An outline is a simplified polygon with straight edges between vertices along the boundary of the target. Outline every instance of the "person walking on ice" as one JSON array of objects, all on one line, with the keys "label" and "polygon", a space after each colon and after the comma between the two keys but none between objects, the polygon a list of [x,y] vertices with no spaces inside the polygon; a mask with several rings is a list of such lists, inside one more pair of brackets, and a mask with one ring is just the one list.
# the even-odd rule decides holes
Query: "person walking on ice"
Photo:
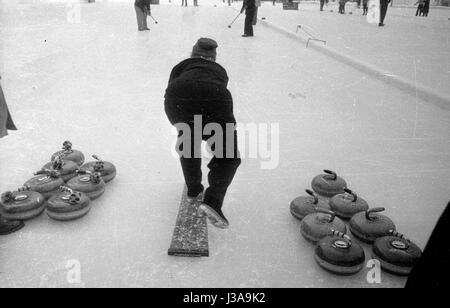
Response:
[{"label": "person walking on ice", "polygon": [[243,0],[243,5],[241,9],[241,14],[245,12],[246,17],[245,20],[244,33],[241,37],[252,37],[254,36],[253,29],[253,21],[254,15],[256,12],[256,5],[255,0]]},{"label": "person walking on ice", "polygon": [[387,13],[388,5],[391,1],[392,0],[380,0],[380,17],[379,26],[381,27],[385,25],[384,23],[384,19],[385,19]]},{"label": "person walking on ice", "polygon": [[[233,111],[233,101],[231,93],[227,88],[228,82],[228,76],[226,70],[216,62],[216,50],[218,46],[217,42],[209,38],[200,38],[193,47],[191,57],[179,63],[172,69],[165,95],[165,112],[170,122],[177,130],[178,134],[177,149],[187,189],[188,202],[202,202],[198,210],[207,217],[214,226],[224,229],[229,227],[229,223],[222,210],[225,195],[241,162],[237,141],[236,122]],[[209,186],[205,191],[202,184],[201,157],[201,141],[207,141],[212,152],[213,156],[208,165],[209,170],[208,179]]]},{"label": "person walking on ice", "polygon": [[368,11],[368,4],[369,0],[362,0],[363,8],[363,14],[361,15],[367,15]]},{"label": "person walking on ice", "polygon": [[138,26],[138,31],[142,31],[151,30],[148,28],[147,21],[147,16],[151,14],[151,10],[150,5],[151,0],[135,0],[135,8]]}]

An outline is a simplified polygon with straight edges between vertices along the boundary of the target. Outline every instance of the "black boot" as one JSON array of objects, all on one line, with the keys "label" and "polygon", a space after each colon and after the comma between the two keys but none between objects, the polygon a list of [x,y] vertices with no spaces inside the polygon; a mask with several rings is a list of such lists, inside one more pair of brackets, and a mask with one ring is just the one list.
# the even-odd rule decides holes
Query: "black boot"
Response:
[{"label": "black boot", "polygon": [[204,203],[202,204],[201,204],[199,208],[199,212],[205,215],[214,226],[221,229],[226,229],[229,227],[229,223],[225,216],[220,208],[213,207]]},{"label": "black boot", "polygon": [[0,216],[0,235],[7,235],[15,232],[23,228],[26,225],[21,221],[8,221],[4,219],[4,218]]}]

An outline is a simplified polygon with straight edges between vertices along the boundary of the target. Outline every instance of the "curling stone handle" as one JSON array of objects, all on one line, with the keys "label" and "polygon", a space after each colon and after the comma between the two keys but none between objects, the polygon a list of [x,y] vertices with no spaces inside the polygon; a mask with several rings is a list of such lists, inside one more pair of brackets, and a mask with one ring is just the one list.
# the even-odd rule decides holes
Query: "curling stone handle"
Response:
[{"label": "curling stone handle", "polygon": [[389,230],[389,234],[395,237],[409,241],[403,234],[398,232],[395,230]]},{"label": "curling stone handle", "polygon": [[60,186],[60,190],[63,192],[67,192],[71,194],[75,193],[74,192],[72,189],[66,186]]},{"label": "curling stone handle", "polygon": [[98,157],[100,156],[94,154],[93,156],[92,154],[92,158],[93,158],[98,161],[100,162],[104,161]]},{"label": "curling stone handle", "polygon": [[358,198],[357,194],[352,191],[351,189],[345,188],[344,187],[344,191],[349,194],[353,196],[354,200],[353,198],[353,202],[356,202]]},{"label": "curling stone handle", "polygon": [[315,207],[315,211],[318,213],[322,213],[330,215],[330,221],[328,222],[333,222],[335,218],[336,214],[334,212],[327,209],[326,209],[319,207]]},{"label": "curling stone handle", "polygon": [[49,177],[53,178],[57,178],[61,176],[60,172],[59,172],[56,170],[45,169],[36,172],[35,175],[47,175]]},{"label": "curling stone handle", "polygon": [[77,171],[76,169],[76,173],[80,175],[87,175],[85,174],[90,175],[92,176],[94,174],[89,170],[82,170],[78,169]]},{"label": "curling stone handle", "polygon": [[332,229],[330,233],[335,236],[341,237],[347,240],[351,243],[351,238],[346,234],[336,230]]},{"label": "curling stone handle", "polygon": [[69,141],[65,141],[63,144],[63,150],[66,152],[72,152],[72,146],[73,146],[71,142]]},{"label": "curling stone handle", "polygon": [[318,204],[319,199],[318,199],[317,195],[311,190],[307,189],[305,190],[307,194],[308,194],[314,198],[314,200],[313,204]]},{"label": "curling stone handle", "polygon": [[18,189],[18,192],[29,191],[31,189],[30,185],[25,185],[23,186]]},{"label": "curling stone handle", "polygon": [[336,172],[330,170],[324,169],[326,170],[322,170],[327,174],[331,175],[334,177],[331,179],[335,180],[337,179],[337,175]]},{"label": "curling stone handle", "polygon": [[50,169],[42,169],[44,170],[40,170],[34,173],[34,175],[45,175],[43,174],[48,175],[52,172],[51,171]]},{"label": "curling stone handle", "polygon": [[373,218],[369,216],[371,215],[369,214],[381,212],[385,211],[385,208],[383,207],[376,207],[378,208],[373,208],[368,210],[367,212],[366,210],[366,219],[369,220],[373,220]]}]

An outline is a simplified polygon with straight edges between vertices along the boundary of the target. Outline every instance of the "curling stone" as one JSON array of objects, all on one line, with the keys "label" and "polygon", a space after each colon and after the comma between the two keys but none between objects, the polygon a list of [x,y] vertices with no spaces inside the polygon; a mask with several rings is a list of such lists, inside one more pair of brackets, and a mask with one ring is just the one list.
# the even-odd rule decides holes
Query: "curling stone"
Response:
[{"label": "curling stone", "polygon": [[55,156],[54,161],[50,162],[43,166],[42,170],[48,169],[53,170],[55,170],[59,172],[64,182],[66,182],[71,179],[77,175],[76,171],[77,171],[79,167],[75,162],[68,160],[64,160],[63,161],[62,156]]},{"label": "curling stone", "polygon": [[391,219],[386,216],[375,213],[381,212],[385,210],[385,209],[383,207],[370,209],[365,212],[361,212],[354,215],[351,219],[349,224],[351,233],[356,237],[364,242],[371,244],[378,238],[389,235],[390,230],[396,230],[395,224]]},{"label": "curling stone", "polygon": [[52,155],[51,160],[52,161],[54,160],[56,156],[61,156],[63,160],[67,160],[75,162],[78,166],[80,166],[84,164],[85,158],[82,152],[72,149],[72,143],[69,141],[65,141],[63,144],[63,150],[57,152]]},{"label": "curling stone", "polygon": [[319,266],[320,266],[326,270],[336,274],[345,275],[350,275],[358,273],[364,267],[365,259],[365,253],[361,246],[351,241],[350,237],[344,233],[332,230],[329,235],[321,239],[318,243],[315,250],[315,255],[314,257]]},{"label": "curling stone", "polygon": [[99,172],[102,176],[103,180],[107,183],[114,179],[116,175],[116,168],[111,162],[102,161],[98,156],[94,155],[92,157],[97,161],[89,162],[87,163],[82,166],[81,166],[80,170],[84,171],[88,170],[92,172]]},{"label": "curling stone", "polygon": [[101,176],[101,174],[97,172],[94,173],[88,170],[86,171],[81,171],[77,171],[79,175],[68,182],[66,186],[72,190],[82,192],[86,194],[89,198],[89,199],[93,200],[101,196],[105,191],[105,183]]},{"label": "curling stone", "polygon": [[47,170],[42,170],[35,173],[36,176],[27,181],[24,185],[28,190],[39,192],[46,199],[48,199],[55,194],[59,192],[59,187],[64,184],[64,182],[60,175],[58,171],[45,169]]},{"label": "curling stone", "polygon": [[90,201],[89,197],[85,193],[78,192],[66,187],[61,187],[61,193],[54,196],[47,201],[46,208],[46,212],[49,217],[55,220],[62,221],[66,221],[75,220],[80,218],[84,216],[89,212],[91,208]]},{"label": "curling stone", "polygon": [[346,181],[340,177],[338,177],[336,173],[332,171],[328,170],[324,170],[325,174],[317,175],[312,181],[311,185],[313,190],[318,194],[327,197],[332,197],[338,194],[342,194],[347,186]]},{"label": "curling stone", "polygon": [[381,268],[391,273],[399,275],[409,275],[412,269],[422,255],[422,252],[419,247],[406,238],[401,234],[393,230],[390,230],[390,235],[376,239],[376,240],[372,249],[372,254],[374,258],[380,261]]},{"label": "curling stone", "polygon": [[7,192],[2,194],[0,202],[0,208],[1,216],[8,220],[28,220],[34,218],[38,216],[44,211],[45,207],[45,198],[39,193],[34,191],[24,190],[27,188],[22,188],[17,191],[13,192]]},{"label": "curling stone", "polygon": [[367,211],[369,208],[368,203],[363,199],[357,196],[352,190],[346,188],[344,189],[345,193],[343,194],[339,194],[331,198],[329,202],[331,210],[336,213],[337,216],[343,219],[351,219],[356,213],[363,212]]},{"label": "curling stone", "polygon": [[300,220],[309,214],[316,213],[316,207],[328,208],[328,204],[326,202],[319,200],[317,196],[313,191],[307,189],[305,190],[308,195],[301,196],[294,199],[290,204],[290,211],[293,216]]},{"label": "curling stone", "polygon": [[329,210],[316,207],[316,213],[309,214],[302,220],[301,225],[301,233],[305,239],[314,243],[318,242],[322,238],[330,234],[331,230],[335,230],[341,232],[345,234],[347,230],[346,224],[340,219],[335,217],[335,213]]}]

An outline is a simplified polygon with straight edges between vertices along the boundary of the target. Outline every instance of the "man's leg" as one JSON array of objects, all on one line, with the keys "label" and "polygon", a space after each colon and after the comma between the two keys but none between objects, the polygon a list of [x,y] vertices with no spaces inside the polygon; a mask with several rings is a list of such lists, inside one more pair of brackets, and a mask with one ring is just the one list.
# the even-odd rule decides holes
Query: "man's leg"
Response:
[{"label": "man's leg", "polygon": [[[202,181],[202,176],[201,165],[202,161],[201,157],[195,157],[193,153],[201,153],[201,137],[198,141],[194,137],[194,129],[192,126],[189,133],[191,134],[190,138],[183,138],[183,132],[179,130],[178,136],[179,140],[185,141],[189,140],[190,144],[189,144],[191,151],[184,151],[185,144],[181,144],[180,149],[181,151],[180,156],[180,160],[186,185],[188,189],[187,197],[195,197],[205,189],[201,183]],[[184,158],[183,154],[188,155]]]},{"label": "man's leg", "polygon": [[138,27],[138,30],[144,30],[143,17],[144,13],[141,8],[140,8],[137,6],[135,6],[136,15]]},{"label": "man's leg", "polygon": [[[208,178],[209,186],[205,192],[204,203],[217,210],[221,210],[226,193],[229,186],[232,182],[236,172],[241,162],[238,149],[237,141],[237,133],[235,129],[232,131],[226,131],[224,128],[224,145],[221,158],[214,154],[214,156],[208,165],[209,170]],[[227,150],[233,154],[227,156]],[[227,133],[230,137],[226,137]]]},{"label": "man's leg", "polygon": [[150,29],[148,28],[147,19],[148,17],[147,12],[143,12],[143,28],[146,29]]},{"label": "man's leg", "polygon": [[384,21],[387,11],[387,9],[388,3],[384,1],[380,1],[380,21],[379,25],[384,25]]},{"label": "man's leg", "polygon": [[253,19],[253,15],[254,14],[250,13],[246,15],[245,22],[244,34],[246,34],[248,36],[253,36],[253,28],[252,23]]}]

